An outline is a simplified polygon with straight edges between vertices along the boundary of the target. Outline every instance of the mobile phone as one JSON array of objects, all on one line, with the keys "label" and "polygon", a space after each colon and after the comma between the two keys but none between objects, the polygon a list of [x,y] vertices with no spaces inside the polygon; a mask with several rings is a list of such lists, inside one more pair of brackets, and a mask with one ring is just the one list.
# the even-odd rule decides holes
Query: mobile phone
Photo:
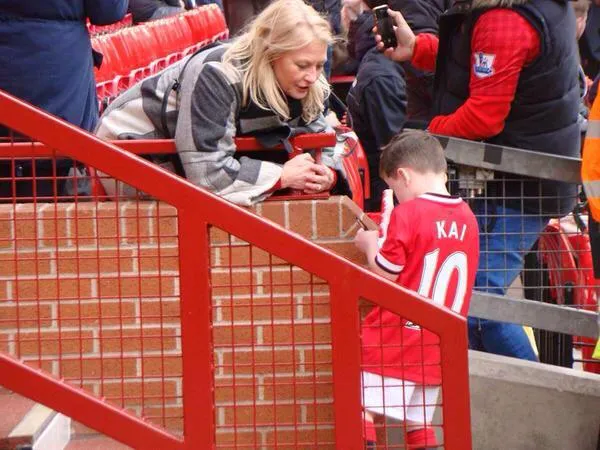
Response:
[{"label": "mobile phone", "polygon": [[395,48],[397,44],[396,36],[393,27],[393,19],[389,16],[388,11],[388,5],[384,4],[373,8],[373,12],[377,29],[378,34],[382,37],[382,41],[386,49],[387,48]]}]

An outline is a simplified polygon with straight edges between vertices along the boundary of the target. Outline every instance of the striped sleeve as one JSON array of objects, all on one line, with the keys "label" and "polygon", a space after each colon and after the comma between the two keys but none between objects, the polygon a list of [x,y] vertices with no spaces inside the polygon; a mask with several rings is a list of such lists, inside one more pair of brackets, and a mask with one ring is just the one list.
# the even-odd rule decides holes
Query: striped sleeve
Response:
[{"label": "striped sleeve", "polygon": [[382,246],[376,255],[375,262],[381,269],[391,274],[397,275],[401,273],[404,268],[406,261],[408,244],[410,237],[410,232],[409,227],[404,224],[403,218],[400,212],[400,207],[397,206],[392,212],[386,235],[386,238]]},{"label": "striped sleeve", "polygon": [[187,69],[182,81],[180,97],[181,101],[175,136],[177,149],[183,165],[186,176],[192,183],[204,187],[228,200],[241,205],[251,205],[266,198],[281,177],[282,167],[276,164],[245,157],[239,159],[233,158],[236,151],[234,139],[236,132],[236,121],[241,100],[239,82],[234,76],[224,71],[222,63],[214,62],[193,61]]},{"label": "striped sleeve", "polygon": [[387,260],[381,253],[378,253],[375,258],[376,265],[382,269],[389,273],[394,274],[400,274],[404,267],[403,265],[397,265],[392,262]]}]

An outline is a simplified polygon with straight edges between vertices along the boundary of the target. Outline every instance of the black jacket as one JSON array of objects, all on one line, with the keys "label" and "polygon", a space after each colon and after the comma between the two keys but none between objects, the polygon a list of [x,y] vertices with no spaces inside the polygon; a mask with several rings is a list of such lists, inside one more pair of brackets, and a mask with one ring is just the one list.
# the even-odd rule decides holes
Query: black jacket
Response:
[{"label": "black jacket", "polygon": [[323,14],[327,14],[330,23],[335,34],[340,34],[341,30],[341,0],[308,0],[308,3],[312,5],[315,10]]},{"label": "black jacket", "polygon": [[178,0],[129,0],[128,11],[132,14],[134,23],[149,21],[158,8],[168,6],[181,6]]},{"label": "black jacket", "polygon": [[[503,130],[498,135],[488,139],[490,143],[573,157],[579,156],[580,142],[580,129],[578,123],[580,96],[578,71],[579,67],[577,46],[575,38],[575,19],[572,9],[566,0],[531,0],[524,4],[512,8],[522,16],[539,32],[541,52],[537,59],[521,71],[515,96]],[[477,20],[487,9],[470,10],[459,5],[443,15],[440,21],[440,44],[436,67],[434,114],[448,115],[457,110],[469,96],[469,81],[474,62],[470,45],[472,30]],[[497,196],[508,198],[507,205],[517,209],[524,207],[526,211],[552,216],[566,214],[573,208],[576,194],[576,186],[554,181],[542,181],[541,185],[535,180],[531,179],[525,182],[515,181],[498,182]],[[496,177],[506,180],[516,177],[498,173]],[[531,197],[521,204],[520,197]]]},{"label": "black jacket", "polygon": [[453,0],[389,0],[388,4],[392,9],[400,11],[410,27],[415,34],[425,33],[438,34],[438,22],[440,15],[452,5]]},{"label": "black jacket", "polygon": [[371,32],[373,25],[373,19],[371,13],[365,13],[357,20],[355,33],[350,41],[355,57],[360,61],[360,67],[354,84],[349,91],[347,101],[353,127],[359,138],[367,154],[371,181],[371,199],[367,205],[367,210],[378,210],[380,205],[381,193],[386,186],[379,176],[379,160],[381,147],[388,143],[391,138],[401,130],[406,120],[406,85],[404,77],[404,72],[400,64],[393,62],[375,49],[375,44]]}]

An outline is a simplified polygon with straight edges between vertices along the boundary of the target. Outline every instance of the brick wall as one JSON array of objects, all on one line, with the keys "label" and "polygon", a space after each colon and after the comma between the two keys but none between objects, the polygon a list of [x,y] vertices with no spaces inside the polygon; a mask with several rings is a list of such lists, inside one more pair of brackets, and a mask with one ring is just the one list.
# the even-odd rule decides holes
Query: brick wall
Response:
[{"label": "brick wall", "polygon": [[[97,203],[0,206],[0,349],[45,369],[179,433],[182,425],[181,353],[176,210],[153,202],[115,204]],[[214,227],[211,231],[211,262],[217,439],[218,446],[310,444],[333,441],[330,316],[327,283]],[[361,259],[351,242],[356,229],[355,219],[336,196],[326,201],[270,201],[257,206],[255,212],[350,259]]]}]

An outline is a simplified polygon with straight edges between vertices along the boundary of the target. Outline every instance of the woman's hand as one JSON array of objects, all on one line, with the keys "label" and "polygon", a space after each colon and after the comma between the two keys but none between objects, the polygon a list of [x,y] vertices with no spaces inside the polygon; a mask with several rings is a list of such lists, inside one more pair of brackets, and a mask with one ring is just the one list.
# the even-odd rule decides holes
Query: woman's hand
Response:
[{"label": "woman's hand", "polygon": [[281,177],[281,187],[301,190],[306,193],[317,193],[329,189],[333,183],[335,178],[332,171],[327,167],[321,164],[317,164],[309,153],[304,153],[293,158],[283,165],[283,171]]},{"label": "woman's hand", "polygon": [[303,192],[307,194],[314,194],[331,189],[335,181],[334,171],[326,166],[322,164],[318,164],[315,170],[316,170],[315,174],[317,177],[317,181],[315,182],[308,183]]},{"label": "woman's hand", "polygon": [[393,19],[395,24],[394,29],[398,43],[397,47],[393,49],[391,48],[384,49],[384,45],[381,37],[377,32],[377,26],[373,29],[378,50],[383,51],[387,57],[397,62],[410,61],[413,56],[416,38],[410,27],[400,12],[395,11],[388,9],[389,16]]}]

